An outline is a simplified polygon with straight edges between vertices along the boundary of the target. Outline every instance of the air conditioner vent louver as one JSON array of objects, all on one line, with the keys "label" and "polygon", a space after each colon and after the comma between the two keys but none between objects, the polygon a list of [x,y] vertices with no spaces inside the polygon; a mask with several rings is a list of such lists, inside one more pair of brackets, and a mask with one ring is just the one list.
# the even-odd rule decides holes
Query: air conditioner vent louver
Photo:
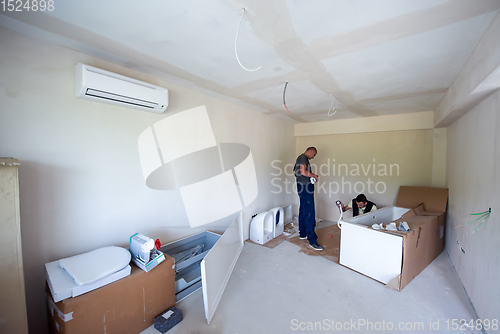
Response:
[{"label": "air conditioner vent louver", "polygon": [[110,72],[83,64],[77,64],[75,69],[76,89],[76,97],[86,99],[125,106],[157,113],[162,113],[168,105],[168,91],[167,89]]},{"label": "air conditioner vent louver", "polygon": [[125,96],[106,92],[92,89],[88,88],[86,92],[86,95],[91,97],[100,98],[125,104],[128,104],[142,107],[152,109],[156,108],[159,105],[156,103],[132,98]]}]

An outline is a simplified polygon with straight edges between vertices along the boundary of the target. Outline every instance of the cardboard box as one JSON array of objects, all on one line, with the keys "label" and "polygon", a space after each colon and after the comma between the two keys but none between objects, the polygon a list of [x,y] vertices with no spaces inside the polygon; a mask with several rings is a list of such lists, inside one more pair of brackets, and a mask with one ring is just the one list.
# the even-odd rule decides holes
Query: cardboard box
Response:
[{"label": "cardboard box", "polygon": [[[436,258],[444,249],[444,231],[448,189],[424,187],[412,187],[402,186],[399,191],[395,207],[388,207],[366,214],[345,220],[342,225],[341,237],[340,264],[350,268],[386,284],[386,287],[400,291]],[[410,232],[375,230],[370,226],[374,223],[390,223],[392,220],[399,226],[399,222],[406,221],[410,228]],[[393,216],[397,212],[400,218]]]},{"label": "cardboard box", "polygon": [[444,250],[446,217],[448,197],[448,189],[444,188],[421,187],[409,186],[401,186],[397,197],[396,206],[399,206],[409,208],[415,208],[417,215],[426,216],[436,216],[438,219],[438,224],[435,228],[434,233],[436,234],[431,236],[435,242],[430,245],[435,248],[435,258]]},{"label": "cardboard box", "polygon": [[410,232],[383,231],[382,233],[388,233],[396,235],[400,234],[403,238],[403,254],[401,274],[397,276],[387,283],[386,287],[399,291],[402,289],[423,270],[441,253],[443,249],[440,245],[443,241],[437,237],[435,231],[439,231],[438,216],[416,216],[406,217],[396,220],[396,226],[401,221],[406,221],[410,227]]},{"label": "cardboard box", "polygon": [[54,303],[48,288],[47,289],[48,318],[50,333],[55,334],[94,334],[103,333],[110,334],[137,334],[154,324],[154,318],[170,307],[175,306],[175,278],[174,259],[168,255],[165,260],[150,272],[145,272],[133,264],[132,270],[129,276],[79,296]]}]

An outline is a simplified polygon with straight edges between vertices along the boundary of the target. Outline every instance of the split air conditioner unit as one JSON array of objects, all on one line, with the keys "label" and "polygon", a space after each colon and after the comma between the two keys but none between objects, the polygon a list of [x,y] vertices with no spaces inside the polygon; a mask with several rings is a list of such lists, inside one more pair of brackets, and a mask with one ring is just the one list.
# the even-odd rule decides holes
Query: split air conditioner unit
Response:
[{"label": "split air conditioner unit", "polygon": [[168,105],[168,90],[164,88],[97,68],[79,63],[75,68],[75,87],[76,97],[79,98],[125,106],[138,109],[150,111],[156,113],[160,113],[164,112]]}]

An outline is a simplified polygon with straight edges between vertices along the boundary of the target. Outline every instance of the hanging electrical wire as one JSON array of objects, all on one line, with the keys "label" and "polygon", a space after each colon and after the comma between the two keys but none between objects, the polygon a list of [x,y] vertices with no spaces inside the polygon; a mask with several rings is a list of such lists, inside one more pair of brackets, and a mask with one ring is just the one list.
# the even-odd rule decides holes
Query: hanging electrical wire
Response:
[{"label": "hanging electrical wire", "polygon": [[478,218],[463,225],[459,225],[454,228],[456,228],[465,226],[475,222],[481,219],[482,219],[477,229],[473,230],[473,234],[474,233],[479,230],[483,222],[489,218],[491,213],[491,208],[489,208],[489,210],[479,213],[474,213],[470,215],[473,216],[479,216]]},{"label": "hanging electrical wire", "polygon": [[250,72],[259,70],[262,66],[257,67],[259,68],[253,69],[249,69],[243,66],[239,59],[237,49],[237,44],[240,26],[243,18],[243,16],[246,10],[247,9],[243,8],[237,30],[236,34],[235,43],[235,52],[236,58],[240,66],[245,70]]},{"label": "hanging electrical wire", "polygon": [[[337,112],[335,101],[335,99],[331,93],[330,95],[332,99],[331,101],[331,105],[328,112],[328,117],[332,116],[333,115]],[[332,113],[330,112],[335,111]]]},{"label": "hanging electrical wire", "polygon": [[432,142],[439,137],[439,134],[431,134],[433,135],[429,136],[428,140],[424,148],[425,151],[427,151],[427,149],[430,143]]},{"label": "hanging electrical wire", "polygon": [[283,103],[287,112],[291,113],[288,109],[287,104],[286,106],[285,96],[288,83],[288,80],[285,84],[283,94]]}]

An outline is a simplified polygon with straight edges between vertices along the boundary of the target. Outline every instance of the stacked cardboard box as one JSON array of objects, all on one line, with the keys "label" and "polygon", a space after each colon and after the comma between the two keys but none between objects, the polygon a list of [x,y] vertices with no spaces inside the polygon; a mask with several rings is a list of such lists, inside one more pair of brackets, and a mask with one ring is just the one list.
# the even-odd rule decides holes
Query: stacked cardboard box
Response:
[{"label": "stacked cardboard box", "polygon": [[396,220],[397,227],[400,221],[406,221],[410,227],[410,232],[406,233],[391,231],[387,231],[388,233],[403,234],[403,254],[402,271],[401,275],[390,281],[387,285],[387,287],[400,291],[435,259],[444,249],[444,239],[448,193],[448,189],[442,188],[421,187],[407,186],[401,186],[398,195],[396,203],[396,207],[413,208],[400,219]]},{"label": "stacked cardboard box", "polygon": [[149,272],[144,272],[132,263],[131,275],[107,285],[74,298],[70,298],[54,303],[49,289],[47,287],[47,298],[49,329],[52,334],[96,334],[100,333],[113,334],[137,334],[154,324],[154,318],[170,307],[175,306],[175,276],[174,259],[166,254],[166,260]]}]

